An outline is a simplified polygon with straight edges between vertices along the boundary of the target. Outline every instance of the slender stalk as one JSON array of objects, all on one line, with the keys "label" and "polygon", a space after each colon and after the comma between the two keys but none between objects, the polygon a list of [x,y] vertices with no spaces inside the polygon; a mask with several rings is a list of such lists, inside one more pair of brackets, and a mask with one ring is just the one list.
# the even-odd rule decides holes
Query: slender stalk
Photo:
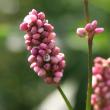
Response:
[{"label": "slender stalk", "polygon": [[63,98],[68,108],[68,110],[73,110],[73,109],[68,99],[64,93],[60,86],[57,86],[58,91],[59,91]]},{"label": "slender stalk", "polygon": [[93,40],[92,39],[88,39],[88,84],[87,93],[86,106],[86,110],[91,110],[92,109],[91,105],[91,101],[92,87],[92,42]]},{"label": "slender stalk", "polygon": [[[92,45],[93,37],[88,36],[88,83],[87,92],[86,105],[86,110],[91,110],[92,109],[91,105],[91,101],[92,87]],[[84,11],[87,24],[88,23],[90,19],[88,5],[88,0],[84,0]]]},{"label": "slender stalk", "polygon": [[86,19],[87,24],[88,23],[90,19],[88,6],[88,0],[84,0],[84,11]]}]

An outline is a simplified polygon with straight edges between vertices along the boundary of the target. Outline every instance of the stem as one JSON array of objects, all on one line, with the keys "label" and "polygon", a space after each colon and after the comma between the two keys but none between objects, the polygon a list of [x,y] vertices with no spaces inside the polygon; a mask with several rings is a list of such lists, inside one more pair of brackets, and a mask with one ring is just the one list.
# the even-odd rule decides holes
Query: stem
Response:
[{"label": "stem", "polygon": [[64,93],[60,86],[57,86],[57,88],[62,96],[68,108],[68,110],[73,110],[73,109],[68,99]]},{"label": "stem", "polygon": [[[87,92],[86,105],[86,110],[91,110],[92,109],[91,102],[92,86],[92,45],[93,37],[88,36],[88,83]],[[87,24],[88,23],[90,19],[88,5],[88,0],[84,0],[84,11]]]},{"label": "stem", "polygon": [[87,24],[88,23],[90,19],[88,6],[88,0],[84,0],[84,11],[86,19]]},{"label": "stem", "polygon": [[92,106],[91,108],[91,101],[92,87],[92,43],[93,39],[89,39],[88,37],[88,84],[87,93],[86,106],[86,110],[91,110]]}]

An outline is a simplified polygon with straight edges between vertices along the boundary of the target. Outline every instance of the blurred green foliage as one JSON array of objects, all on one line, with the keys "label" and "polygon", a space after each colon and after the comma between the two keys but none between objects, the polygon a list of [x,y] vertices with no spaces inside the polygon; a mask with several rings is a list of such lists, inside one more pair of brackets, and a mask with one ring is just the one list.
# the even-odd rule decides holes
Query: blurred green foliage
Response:
[{"label": "blurred green foliage", "polygon": [[[86,87],[87,77],[87,44],[85,39],[78,38],[75,34],[75,28],[85,25],[85,20],[83,12],[83,0],[26,0],[0,0],[0,57],[0,110],[31,110],[35,107],[39,105],[44,98],[55,89],[54,87],[45,85],[42,80],[37,77],[33,71],[29,69],[29,66],[27,62],[28,53],[26,51],[22,42],[23,40],[23,34],[19,30],[19,25],[22,20],[27,13],[33,8],[34,8],[40,11],[44,11],[50,23],[51,23],[55,26],[55,30],[57,34],[58,44],[62,49],[66,56],[67,65],[62,83],[67,79],[76,79],[79,83],[79,89],[76,98],[75,110],[84,110],[85,104]],[[90,6],[90,12],[91,20],[96,19],[99,21],[99,25],[105,27],[105,32],[102,34],[94,38],[93,55],[94,57],[101,56],[106,58],[110,56],[110,42],[109,44],[110,38],[110,25],[109,21],[110,15],[110,10],[109,6],[110,2],[109,0],[90,0],[89,8]]]}]

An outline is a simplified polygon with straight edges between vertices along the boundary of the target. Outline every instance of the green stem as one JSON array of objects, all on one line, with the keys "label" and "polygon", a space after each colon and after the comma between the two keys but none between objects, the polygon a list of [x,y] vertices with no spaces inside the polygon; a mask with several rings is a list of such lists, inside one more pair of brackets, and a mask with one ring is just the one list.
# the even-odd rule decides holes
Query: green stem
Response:
[{"label": "green stem", "polygon": [[[92,86],[92,46],[93,36],[88,36],[88,83],[87,92],[86,105],[86,110],[91,110],[92,109],[91,102]],[[84,11],[87,24],[88,23],[90,19],[88,5],[88,0],[84,0]]]},{"label": "green stem", "polygon": [[90,19],[88,6],[88,0],[84,0],[84,11],[87,24],[88,23]]},{"label": "green stem", "polygon": [[91,105],[91,101],[92,87],[92,43],[93,39],[89,39],[88,37],[88,84],[87,93],[86,106],[86,110],[91,110],[92,109]]},{"label": "green stem", "polygon": [[73,109],[68,99],[64,93],[60,86],[57,86],[57,88],[62,96],[68,108],[68,110],[73,110]]}]

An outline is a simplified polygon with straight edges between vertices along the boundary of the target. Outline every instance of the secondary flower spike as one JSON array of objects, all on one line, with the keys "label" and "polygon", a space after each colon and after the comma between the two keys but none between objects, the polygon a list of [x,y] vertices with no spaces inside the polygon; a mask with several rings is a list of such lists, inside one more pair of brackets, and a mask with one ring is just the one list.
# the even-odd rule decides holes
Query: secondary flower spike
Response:
[{"label": "secondary flower spike", "polygon": [[50,24],[49,24],[47,19],[46,21],[45,14],[43,12],[39,12],[34,9],[32,9],[32,11],[25,17],[23,22],[20,25],[20,29],[21,31],[25,31],[27,33],[24,36],[26,47],[27,49],[31,54],[28,59],[28,61],[30,64],[30,68],[32,68],[38,76],[42,78],[46,83],[51,84],[58,84],[62,78],[65,65],[65,61],[64,54],[60,52],[60,48],[56,46],[55,41],[56,33],[54,31],[54,27]]},{"label": "secondary flower spike", "polygon": [[92,69],[93,74],[92,81],[93,93],[91,99],[91,103],[93,106],[93,110],[110,110],[110,58],[107,59],[107,60],[103,58],[99,57],[97,57],[96,59],[95,57],[94,64],[94,65]]},{"label": "secondary flower spike", "polygon": [[95,34],[98,34],[103,32],[104,30],[104,28],[98,27],[97,26],[98,22],[97,24],[97,20],[92,21],[91,23],[87,23],[84,28],[77,28],[77,31],[76,32],[78,36],[83,37],[88,36],[89,38],[93,38]]}]

